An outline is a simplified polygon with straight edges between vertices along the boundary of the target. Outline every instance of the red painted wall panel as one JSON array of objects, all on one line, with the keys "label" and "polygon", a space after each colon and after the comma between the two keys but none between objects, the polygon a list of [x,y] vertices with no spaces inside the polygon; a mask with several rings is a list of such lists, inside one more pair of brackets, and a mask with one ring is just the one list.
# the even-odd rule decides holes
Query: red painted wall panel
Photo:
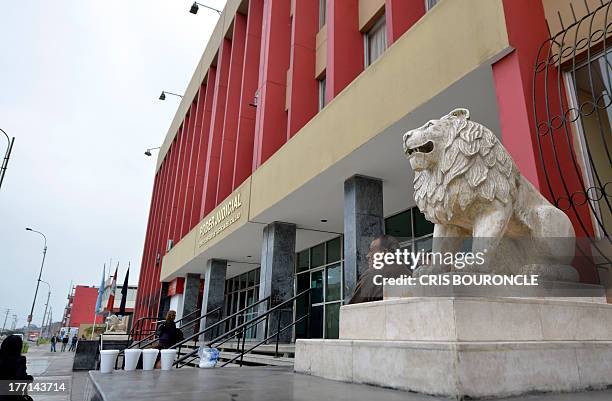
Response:
[{"label": "red painted wall panel", "polygon": [[364,67],[364,48],[363,37],[359,29],[359,13],[358,0],[327,0],[327,55],[326,78],[326,103],[328,103],[362,72]]},{"label": "red painted wall panel", "polygon": [[[550,185],[553,193],[559,195],[568,191],[568,195],[581,189],[578,173],[571,162],[570,151],[573,145],[565,143],[561,146],[554,146],[551,142],[551,136],[562,135],[554,131],[542,139],[542,160],[540,156],[538,133],[534,117],[533,76],[539,48],[549,37],[543,6],[540,1],[520,0],[503,0],[504,11],[509,41],[514,50],[493,65],[493,75],[495,84],[503,143],[514,159],[521,173],[554,204],[554,200],[547,183],[543,165],[548,166],[548,170],[555,171],[556,160],[560,161],[562,173],[549,174]],[[547,108],[555,113],[568,106],[564,104],[567,99],[563,85],[560,97],[556,82],[548,82],[548,94],[542,80],[538,86],[537,109],[544,112]],[[566,210],[578,236],[593,235],[593,229],[587,204]],[[596,273],[593,269],[579,270],[582,281],[597,282]],[[578,214],[583,222],[587,222],[586,232],[579,223]],[[555,80],[558,73],[553,72],[549,78]],[[547,121],[546,115],[542,115],[537,120]]]},{"label": "red painted wall panel", "polygon": [[218,177],[224,118],[231,51],[232,45],[230,40],[224,39],[218,54],[217,69],[217,79],[216,79],[210,130],[209,143],[207,151],[204,192],[203,197],[203,202],[204,216],[216,206]]},{"label": "red painted wall panel", "polygon": [[194,210],[192,213],[192,225],[196,225],[204,216],[204,198],[205,182],[206,160],[208,149],[210,133],[210,125],[212,117],[212,108],[214,100],[214,91],[216,79],[216,67],[210,67],[207,76],[206,88],[204,96],[202,124],[200,128],[201,141],[199,150],[196,177],[196,187],[194,193]]},{"label": "red painted wall panel", "polygon": [[196,100],[192,103],[191,107],[190,116],[191,116],[188,128],[188,136],[190,139],[190,143],[187,162],[186,172],[187,180],[184,200],[180,208],[180,212],[182,213],[181,220],[180,238],[183,238],[189,231],[192,228],[190,222],[190,215],[193,204],[193,198],[195,183],[195,176],[200,135],[195,135],[195,130],[196,120],[202,117],[198,113],[198,101],[200,97],[199,92],[195,97]]},{"label": "red painted wall panel", "polygon": [[296,134],[318,111],[318,82],[315,78],[316,60],[316,36],[318,32],[319,6],[318,2],[307,0],[294,0],[290,69],[290,93],[287,137],[289,138]]},{"label": "red painted wall panel", "polygon": [[387,42],[389,46],[393,43],[425,14],[425,1],[421,0],[385,0],[385,11],[387,34]]},{"label": "red painted wall panel", "polygon": [[287,114],[285,110],[287,71],[289,67],[290,54],[291,20],[290,12],[291,2],[284,0],[264,0],[262,34],[260,58],[259,83],[259,94],[256,121],[256,128],[254,146],[254,160],[253,169],[258,167],[286,142],[287,136]]},{"label": "red painted wall panel", "polygon": [[235,15],[233,28],[231,54],[230,60],[226,103],[221,148],[221,157],[219,165],[216,204],[221,202],[233,191],[233,176],[234,172],[236,140],[237,136],[240,102],[245,45],[247,20],[245,16],[239,13]]},{"label": "red painted wall panel", "polygon": [[233,182],[232,186],[235,190],[252,172],[253,166],[253,155],[255,128],[256,108],[253,104],[258,86],[263,8],[263,0],[250,0],[249,5],[246,32],[245,51],[242,78],[238,131],[235,150]]}]

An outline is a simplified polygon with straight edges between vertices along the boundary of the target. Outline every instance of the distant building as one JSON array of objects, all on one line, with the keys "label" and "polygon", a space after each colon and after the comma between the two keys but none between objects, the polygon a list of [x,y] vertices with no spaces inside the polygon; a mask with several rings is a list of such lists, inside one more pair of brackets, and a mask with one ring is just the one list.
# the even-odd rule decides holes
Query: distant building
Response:
[{"label": "distant building", "polygon": [[[95,309],[98,293],[98,287],[92,286],[77,285],[72,288],[71,294],[68,297],[68,303],[65,309],[62,324],[65,327],[79,327],[84,324],[93,325]],[[95,319],[96,324],[100,324],[104,321],[103,316],[96,314]]]}]

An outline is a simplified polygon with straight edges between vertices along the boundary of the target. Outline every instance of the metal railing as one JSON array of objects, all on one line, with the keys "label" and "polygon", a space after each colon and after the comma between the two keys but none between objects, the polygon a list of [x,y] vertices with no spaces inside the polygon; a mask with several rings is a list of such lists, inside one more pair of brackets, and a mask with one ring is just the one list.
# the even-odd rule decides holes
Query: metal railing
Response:
[{"label": "metal railing", "polygon": [[[240,366],[243,366],[244,355],[251,352],[260,346],[275,338],[275,352],[274,357],[278,358],[279,351],[280,335],[287,330],[292,328],[304,320],[308,325],[311,314],[311,290],[310,288],[269,309],[269,303],[266,311],[246,321],[205,343],[209,347],[213,346],[219,347],[233,338],[238,337],[237,349],[240,349],[237,355],[220,365],[225,366],[228,364],[240,359]],[[308,311],[305,315],[293,320],[288,324],[282,327],[282,313],[288,312],[293,313],[293,303],[302,296],[307,296]],[[227,321],[238,317],[243,320],[246,311],[257,305],[270,300],[269,296],[227,317],[198,333],[191,337],[199,336],[221,325]],[[246,331],[261,324],[265,325],[263,339],[247,349],[246,349]],[[173,364],[179,368],[191,362],[196,358],[198,350],[196,349],[177,359]],[[276,329],[275,333],[268,335],[270,317],[273,313],[277,313]],[[179,348],[179,355],[181,346],[190,339],[186,339],[170,348]]]}]

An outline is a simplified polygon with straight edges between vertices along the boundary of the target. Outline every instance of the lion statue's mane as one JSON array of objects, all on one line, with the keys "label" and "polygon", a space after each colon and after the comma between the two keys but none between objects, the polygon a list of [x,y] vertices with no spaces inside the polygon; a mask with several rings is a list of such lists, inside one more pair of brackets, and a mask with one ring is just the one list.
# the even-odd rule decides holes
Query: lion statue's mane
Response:
[{"label": "lion statue's mane", "polygon": [[439,223],[451,221],[457,206],[463,211],[478,198],[490,201],[496,199],[505,204],[514,200],[517,190],[517,181],[519,174],[511,157],[492,132],[481,124],[465,119],[457,119],[454,123],[454,132],[449,132],[443,156],[433,170],[427,169],[415,172],[414,185],[414,197],[418,207],[430,221]]}]

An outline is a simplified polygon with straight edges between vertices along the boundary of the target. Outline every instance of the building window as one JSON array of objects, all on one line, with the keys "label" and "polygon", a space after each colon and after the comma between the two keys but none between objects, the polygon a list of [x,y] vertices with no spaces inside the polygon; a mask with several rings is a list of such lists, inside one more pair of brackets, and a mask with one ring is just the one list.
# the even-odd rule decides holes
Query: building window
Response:
[{"label": "building window", "polygon": [[425,217],[416,206],[403,212],[389,217],[385,219],[385,233],[394,237],[400,242],[400,249],[407,249],[411,252],[426,251],[431,251],[432,247],[433,228],[434,224],[425,219]]},{"label": "building window", "polygon": [[[340,236],[299,252],[296,257],[295,276],[295,293],[299,294],[311,287],[310,329],[307,333],[308,324],[304,320],[295,327],[295,338],[338,338],[339,326],[339,311],[343,301],[343,260],[342,237]],[[298,319],[308,313],[307,297],[301,297],[296,301],[295,318]]]},{"label": "building window", "polygon": [[612,50],[604,54],[591,56],[590,60],[581,65],[577,64],[575,70],[566,72],[566,87],[570,88],[570,104],[572,108],[565,113],[573,123],[576,134],[576,147],[575,156],[576,160],[581,166],[582,179],[591,211],[593,225],[599,238],[605,238],[606,234],[612,232],[612,209],[608,200],[610,193],[607,189],[608,185],[612,180],[612,170],[610,166],[609,139],[612,135]]},{"label": "building window", "polygon": [[366,68],[379,58],[383,53],[387,47],[386,26],[386,20],[384,14],[372,27],[372,28],[364,34],[364,44],[365,66]]},{"label": "building window", "polygon": [[425,4],[426,10],[427,11],[431,10],[438,2],[440,0],[425,0]]},{"label": "building window", "polygon": [[320,80],[319,79],[318,87],[319,85],[318,102],[318,107],[319,111],[323,109],[325,106],[325,99],[326,83],[326,79],[324,78]]},{"label": "building window", "polygon": [[[258,301],[259,297],[259,288],[260,268],[257,268],[226,280],[225,285],[225,291],[224,314],[226,317],[231,315],[242,309],[247,307]],[[226,331],[230,330],[238,325],[255,317],[257,313],[256,306],[246,310],[243,316],[232,319],[226,323]],[[255,338],[256,334],[255,325],[246,329],[246,338]]]},{"label": "building window", "polygon": [[319,30],[320,30],[325,26],[326,22],[326,5],[327,1],[325,0],[319,0]]}]

